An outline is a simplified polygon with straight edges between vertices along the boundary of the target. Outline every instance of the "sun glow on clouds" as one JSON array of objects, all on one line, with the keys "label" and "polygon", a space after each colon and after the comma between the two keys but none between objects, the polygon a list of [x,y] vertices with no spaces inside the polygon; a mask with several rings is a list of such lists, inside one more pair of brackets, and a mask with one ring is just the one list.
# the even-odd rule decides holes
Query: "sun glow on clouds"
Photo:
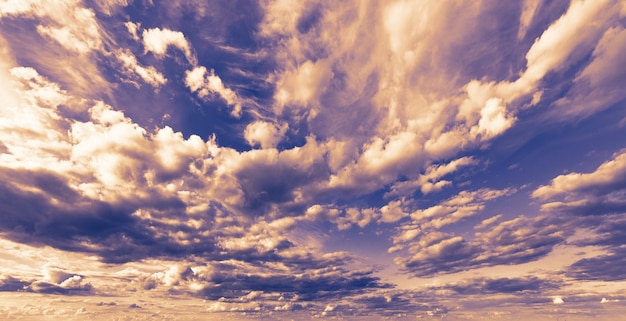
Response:
[{"label": "sun glow on clouds", "polygon": [[[626,118],[623,64],[625,1],[482,1],[420,1],[250,1],[240,8],[225,0],[206,5],[176,1],[164,3],[117,1],[0,1],[0,264],[0,294],[10,303],[0,309],[0,318],[102,319],[163,317],[291,319],[340,318],[361,320],[438,318],[467,319],[561,317],[617,319],[624,311],[626,216],[626,146],[615,138],[626,134],[617,120]],[[564,142],[558,165],[544,147]],[[571,137],[586,137],[589,147],[571,143]],[[184,302],[185,309],[167,303],[170,297]]]}]

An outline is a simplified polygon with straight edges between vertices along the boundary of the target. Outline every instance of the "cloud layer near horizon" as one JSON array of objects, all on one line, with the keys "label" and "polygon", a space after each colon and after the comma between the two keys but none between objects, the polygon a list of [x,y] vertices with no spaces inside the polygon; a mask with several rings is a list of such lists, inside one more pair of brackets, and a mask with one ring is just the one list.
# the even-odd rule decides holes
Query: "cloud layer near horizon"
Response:
[{"label": "cloud layer near horizon", "polygon": [[[363,316],[370,312],[397,318],[465,313],[484,308],[478,297],[487,295],[494,309],[505,311],[507,305],[530,303],[547,309],[557,302],[577,302],[583,311],[588,298],[618,306],[624,296],[624,246],[626,166],[623,138],[625,130],[626,69],[624,65],[626,2],[617,0],[436,2],[390,1],[369,2],[259,1],[190,3],[176,1],[160,4],[126,1],[33,0],[0,2],[0,225],[6,268],[0,269],[0,291],[86,296],[115,295],[131,290],[143,297],[163,298],[168,295],[209,300],[206,311],[307,313],[311,316]],[[10,248],[22,246],[35,256],[23,259]],[[68,262],[41,259],[47,253],[70,258]],[[425,297],[441,295],[441,302]]]}]

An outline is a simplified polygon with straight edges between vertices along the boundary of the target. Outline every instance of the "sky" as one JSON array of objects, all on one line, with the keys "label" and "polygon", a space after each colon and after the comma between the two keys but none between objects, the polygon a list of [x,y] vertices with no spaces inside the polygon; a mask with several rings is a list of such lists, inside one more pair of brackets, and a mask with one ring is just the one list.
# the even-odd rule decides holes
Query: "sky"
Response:
[{"label": "sky", "polygon": [[626,313],[626,45],[626,0],[444,0],[319,1],[263,0],[0,0],[0,320],[620,320]]}]

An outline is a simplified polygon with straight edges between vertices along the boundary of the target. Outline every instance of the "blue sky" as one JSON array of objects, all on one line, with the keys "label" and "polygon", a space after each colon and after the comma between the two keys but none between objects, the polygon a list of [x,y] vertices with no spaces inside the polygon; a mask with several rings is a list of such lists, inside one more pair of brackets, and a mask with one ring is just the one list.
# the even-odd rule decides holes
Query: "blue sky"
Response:
[{"label": "blue sky", "polygon": [[302,320],[322,318],[356,320],[398,319],[501,320],[618,320],[626,311],[626,143],[626,29],[626,2],[618,0],[526,1],[284,1],[29,0],[0,2],[0,155],[0,318],[102,320],[117,318],[151,319]]}]

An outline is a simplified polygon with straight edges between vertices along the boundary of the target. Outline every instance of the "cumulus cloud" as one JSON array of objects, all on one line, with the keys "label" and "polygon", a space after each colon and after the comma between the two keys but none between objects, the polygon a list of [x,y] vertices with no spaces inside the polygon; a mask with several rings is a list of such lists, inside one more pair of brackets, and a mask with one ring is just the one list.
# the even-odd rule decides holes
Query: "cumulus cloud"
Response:
[{"label": "cumulus cloud", "polygon": [[[480,278],[429,288],[428,292],[392,290],[379,271],[394,258],[402,274],[426,278],[483,268],[528,263],[548,256],[557,245],[591,247],[602,253],[577,260],[558,276],[584,281],[622,281],[625,276],[616,268],[624,265],[624,151],[591,172],[563,174],[531,193],[543,211],[535,217],[531,205],[519,207],[522,188],[502,188],[509,176],[491,177],[503,164],[500,145],[508,145],[512,130],[524,131],[533,117],[563,121],[597,114],[623,99],[621,57],[624,47],[623,6],[619,1],[601,0],[551,4],[540,0],[474,2],[349,1],[335,2],[269,0],[251,4],[242,15],[236,5],[221,3],[214,7],[177,1],[153,5],[144,11],[124,0],[43,2],[31,0],[0,3],[3,32],[0,41],[0,204],[2,237],[23,243],[45,244],[62,251],[82,253],[121,272],[103,277],[110,293],[124,289],[154,297],[166,295],[207,299],[201,312],[244,313],[306,310],[317,316],[363,316],[372,311],[385,317],[442,316],[466,303],[450,301],[466,295],[521,296],[516,302],[550,303],[550,296],[564,283],[531,276]],[[1,273],[0,290],[64,294],[91,294],[101,288],[93,274],[49,264],[41,272]],[[363,259],[339,250],[348,247],[370,253],[358,240],[374,234],[392,255],[382,253]],[[194,106],[220,99],[231,108],[231,118]],[[118,299],[119,306],[149,310],[152,304]],[[469,179],[479,163],[486,168],[484,179]],[[185,70],[163,57],[183,57]],[[572,236],[579,226],[590,236],[581,240]],[[197,57],[212,63],[215,71],[198,65]],[[167,111],[168,120],[155,113],[156,106]],[[218,10],[228,7],[233,9],[225,16]],[[534,171],[529,180],[542,176]]]},{"label": "cumulus cloud", "polygon": [[256,121],[256,122],[249,124],[246,128],[244,132],[244,136],[248,142],[252,146],[259,145],[263,148],[275,148],[280,141],[284,135],[287,129],[287,124],[279,128],[273,124],[261,121]]},{"label": "cumulus cloud", "polygon": [[146,52],[150,52],[160,58],[166,55],[168,47],[172,46],[182,51],[187,59],[191,64],[195,65],[196,61],[196,57],[192,53],[190,44],[182,32],[172,30],[165,28],[153,28],[149,29],[145,29],[142,33],[142,39],[145,51]]}]

